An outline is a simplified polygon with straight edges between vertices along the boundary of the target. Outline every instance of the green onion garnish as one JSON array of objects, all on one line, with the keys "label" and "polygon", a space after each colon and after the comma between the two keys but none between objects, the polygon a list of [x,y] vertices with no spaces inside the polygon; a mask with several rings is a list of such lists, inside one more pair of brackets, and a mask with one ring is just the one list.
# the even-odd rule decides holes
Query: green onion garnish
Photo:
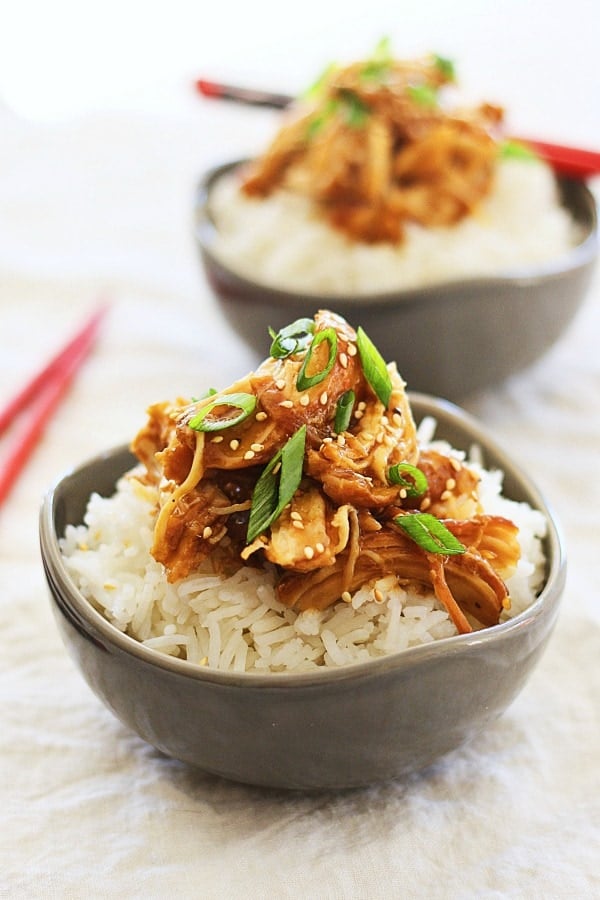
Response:
[{"label": "green onion garnish", "polygon": [[457,555],[466,552],[466,548],[446,527],[439,519],[428,513],[413,513],[395,517],[393,521],[398,526],[420,547],[427,552],[449,555]]},{"label": "green onion garnish", "polygon": [[270,350],[270,355],[275,358],[285,358],[306,348],[312,339],[312,335],[314,331],[314,320],[306,318],[301,318],[286,326],[276,333],[273,329],[269,328],[269,334],[273,338]]},{"label": "green onion garnish", "polygon": [[329,80],[331,76],[339,67],[335,62],[330,62],[323,70],[311,85],[302,92],[300,96],[307,100],[313,100],[318,98],[326,84]]},{"label": "green onion garnish", "polygon": [[433,56],[433,61],[435,66],[450,83],[456,81],[456,71],[454,61],[439,55],[435,54]]},{"label": "green onion garnish", "polygon": [[407,88],[407,92],[411,99],[417,104],[424,107],[436,107],[438,99],[436,89],[426,84],[421,85],[409,85]]},{"label": "green onion garnish", "polygon": [[512,159],[532,162],[540,160],[538,156],[530,147],[515,140],[506,140],[500,145],[499,154],[502,159]]},{"label": "green onion garnish", "polygon": [[375,48],[370,58],[367,60],[360,73],[360,77],[366,80],[382,81],[386,78],[390,71],[393,60],[390,38],[386,36],[380,39]]},{"label": "green onion garnish", "polygon": [[[298,391],[302,391],[314,386],[324,380],[331,370],[334,364],[337,352],[337,334],[333,328],[327,328],[316,333],[313,338],[297,378],[296,386]],[[306,373],[315,350],[323,341],[329,342],[329,353],[327,363],[323,369],[311,375],[307,375]]]},{"label": "green onion garnish", "polygon": [[[201,408],[189,423],[189,427],[198,432],[210,432],[223,430],[238,424],[246,419],[254,411],[256,404],[256,396],[245,393],[232,393],[227,395],[216,396],[213,400]],[[208,417],[218,407],[228,407],[240,411],[236,414],[218,417]]]},{"label": "green onion garnish", "polygon": [[408,463],[400,463],[390,467],[387,472],[388,480],[393,484],[401,486],[405,491],[407,497],[420,497],[427,491],[428,487],[427,479],[424,473],[415,466]]},{"label": "green onion garnish", "polygon": [[338,399],[335,416],[334,425],[335,432],[339,434],[348,429],[355,400],[355,394],[353,390],[349,389]]},{"label": "green onion garnish", "polygon": [[349,126],[359,128],[363,126],[370,113],[368,106],[360,99],[360,97],[351,90],[345,88],[339,91],[340,110]]},{"label": "green onion garnish", "polygon": [[363,371],[366,379],[381,402],[387,409],[392,391],[391,379],[384,359],[360,325],[357,331],[357,346]]},{"label": "green onion garnish", "polygon": [[251,543],[254,539],[264,532],[279,515],[292,498],[301,481],[303,465],[306,434],[306,428],[304,424],[287,442],[270,461],[263,471],[254,488],[247,532],[247,542]]}]

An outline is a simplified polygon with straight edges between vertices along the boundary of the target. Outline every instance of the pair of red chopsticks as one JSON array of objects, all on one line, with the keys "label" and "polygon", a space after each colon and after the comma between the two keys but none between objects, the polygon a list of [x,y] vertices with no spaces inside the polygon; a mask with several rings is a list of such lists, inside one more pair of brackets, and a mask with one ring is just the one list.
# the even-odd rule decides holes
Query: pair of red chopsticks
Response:
[{"label": "pair of red chopsticks", "polygon": [[0,412],[0,436],[21,418],[22,423],[9,447],[7,455],[0,462],[0,506],[7,497],[40,439],[55,410],[67,392],[75,376],[93,348],[102,321],[108,308],[104,305],[93,313],[83,326],[72,338],[8,403]]},{"label": "pair of red chopsticks", "polygon": [[[531,138],[511,136],[511,140],[515,140],[529,147],[539,156],[552,166],[557,174],[582,179],[600,175],[600,152],[567,146]],[[250,89],[199,78],[195,83],[196,90],[205,97],[228,100],[249,105],[278,109],[284,109],[292,103],[294,98],[289,95]]]}]

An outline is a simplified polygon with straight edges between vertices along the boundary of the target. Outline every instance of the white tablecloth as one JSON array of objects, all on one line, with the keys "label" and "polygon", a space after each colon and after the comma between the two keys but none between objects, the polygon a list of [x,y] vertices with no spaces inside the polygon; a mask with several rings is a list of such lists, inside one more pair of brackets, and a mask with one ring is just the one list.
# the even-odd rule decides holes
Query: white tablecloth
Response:
[{"label": "white tablecloth", "polygon": [[103,295],[113,304],[98,346],[0,513],[0,661],[2,709],[0,783],[0,896],[12,898],[159,897],[464,898],[588,898],[599,896],[600,798],[598,771],[600,755],[600,579],[598,574],[600,487],[600,283],[598,277],[570,331],[537,366],[465,404],[534,477],[562,520],[569,556],[568,581],[558,627],[538,668],[508,712],[477,739],[415,778],[350,792],[301,795],[265,791],[222,781],[165,758],[119,724],[89,690],[65,652],[51,614],[38,554],[37,513],[44,490],[60,472],[105,448],[128,440],[142,423],[148,403],[225,384],[254,366],[255,358],[230,331],[215,306],[199,268],[191,232],[193,190],[199,172],[218,157],[244,155],[271,132],[272,115],[197,101],[172,113],[99,112],[52,124],[28,122],[0,109],[0,395],[7,398],[73,330]]}]

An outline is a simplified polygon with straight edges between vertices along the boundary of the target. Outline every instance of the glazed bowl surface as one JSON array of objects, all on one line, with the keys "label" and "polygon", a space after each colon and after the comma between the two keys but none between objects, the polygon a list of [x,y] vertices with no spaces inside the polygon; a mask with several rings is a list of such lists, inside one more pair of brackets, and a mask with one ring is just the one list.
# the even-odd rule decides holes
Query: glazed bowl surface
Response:
[{"label": "glazed bowl surface", "polygon": [[266,286],[233,270],[215,254],[216,228],[211,210],[211,191],[217,181],[247,161],[239,160],[211,168],[200,181],[195,207],[195,238],[206,277],[230,326],[262,357],[269,326],[276,331],[300,317],[312,316],[318,309],[329,308],[352,323],[360,322],[385,358],[394,361],[410,389],[459,402],[473,393],[493,385],[533,364],[563,335],[584,300],[598,254],[597,212],[594,196],[583,181],[559,178],[558,185],[561,202],[579,226],[580,242],[561,257],[542,265],[516,268],[501,275],[449,281],[421,288],[357,295],[297,292]]},{"label": "glazed bowl surface", "polygon": [[475,420],[450,403],[415,393],[410,400],[416,421],[431,415],[438,421],[436,436],[467,452],[474,442],[482,449],[484,466],[504,470],[504,495],[539,508],[549,521],[544,546],[547,564],[544,589],[531,607],[513,620],[486,630],[436,641],[379,659],[334,670],[297,674],[238,674],[211,670],[156,652],[116,629],[78,591],[65,567],[58,542],[68,524],[80,524],[92,491],[110,497],[120,476],[135,462],[126,446],[110,450],[61,477],[46,495],[40,514],[41,553],[54,615],[65,645],[89,686],[126,726],[167,755],[228,779],[264,786],[291,789],[331,789],[355,787],[404,776],[424,768],[472,738],[503,713],[524,686],[545,647],[554,626],[565,581],[566,561],[558,524],[536,486],[492,440]]}]

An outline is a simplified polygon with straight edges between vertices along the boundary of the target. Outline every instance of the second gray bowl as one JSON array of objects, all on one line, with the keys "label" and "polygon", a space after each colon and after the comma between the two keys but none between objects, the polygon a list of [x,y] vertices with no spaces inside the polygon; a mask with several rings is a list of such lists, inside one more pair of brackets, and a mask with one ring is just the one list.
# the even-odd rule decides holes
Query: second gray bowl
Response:
[{"label": "second gray bowl", "polygon": [[238,161],[211,169],[201,181],[196,202],[195,236],[206,276],[230,325],[263,359],[269,327],[277,331],[297,318],[309,317],[322,308],[332,309],[352,323],[360,322],[386,359],[395,360],[410,389],[459,401],[478,390],[493,385],[529,366],[546,352],[567,329],[585,297],[598,252],[597,216],[594,196],[583,182],[562,178],[557,180],[562,204],[580,226],[580,243],[558,259],[538,267],[516,269],[500,276],[454,281],[417,289],[354,296],[297,292],[269,287],[241,275],[219,260],[213,249],[216,232],[210,209],[210,192],[216,181],[243,163]]}]

